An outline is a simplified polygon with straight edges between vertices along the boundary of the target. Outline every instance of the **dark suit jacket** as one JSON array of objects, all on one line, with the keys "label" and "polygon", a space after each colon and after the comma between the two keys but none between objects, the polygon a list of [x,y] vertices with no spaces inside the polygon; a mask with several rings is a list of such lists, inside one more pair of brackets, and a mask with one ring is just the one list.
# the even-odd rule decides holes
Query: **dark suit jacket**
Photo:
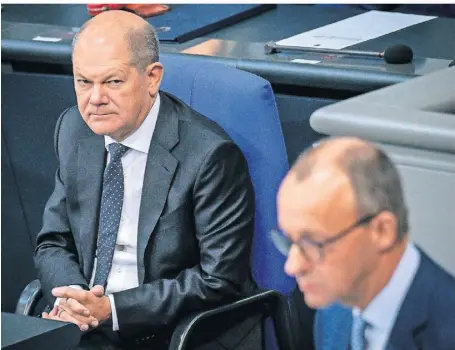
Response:
[{"label": "dark suit jacket", "polygon": [[[432,261],[427,255],[420,251],[421,257],[419,268],[400,309],[388,341],[386,350],[455,350],[455,279]],[[317,350],[326,350],[348,349],[352,325],[352,310],[338,305],[334,305],[326,309],[318,310],[316,314],[315,329],[315,342]]]},{"label": "dark suit jacket", "polygon": [[289,302],[290,303],[291,331],[293,334],[297,349],[302,350],[314,350],[314,340],[313,331],[315,314],[316,310],[309,307],[305,302],[303,293],[299,289],[297,285],[291,294]]},{"label": "dark suit jacket", "polygon": [[[173,325],[185,314],[219,305],[251,293],[255,288],[250,271],[250,255],[254,226],[254,195],[246,161],[242,153],[221,127],[195,111],[171,95],[161,92],[161,104],[155,131],[150,145],[144,179],[139,221],[137,248],[139,287],[114,294],[120,331],[135,331]],[[103,172],[105,166],[106,154],[103,137],[93,133],[82,119],[75,106],[64,112],[58,121],[55,133],[55,150],[60,164],[55,177],[55,188],[45,208],[42,231],[38,234],[35,261],[45,295],[50,303],[55,302],[50,290],[57,286],[77,284],[87,288],[94,266]]]}]

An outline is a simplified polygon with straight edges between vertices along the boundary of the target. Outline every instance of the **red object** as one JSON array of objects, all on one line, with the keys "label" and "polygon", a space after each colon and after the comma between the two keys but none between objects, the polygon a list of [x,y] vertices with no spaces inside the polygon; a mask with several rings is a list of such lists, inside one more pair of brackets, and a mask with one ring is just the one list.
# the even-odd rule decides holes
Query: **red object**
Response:
[{"label": "red object", "polygon": [[90,16],[94,16],[102,12],[109,10],[119,10],[123,8],[125,6],[122,4],[87,4],[87,9]]},{"label": "red object", "polygon": [[152,4],[87,4],[87,9],[90,16],[95,16],[100,13],[105,11],[112,10],[125,10],[133,12],[140,16],[145,17],[149,17],[161,14],[166,12],[170,9],[168,5]]}]

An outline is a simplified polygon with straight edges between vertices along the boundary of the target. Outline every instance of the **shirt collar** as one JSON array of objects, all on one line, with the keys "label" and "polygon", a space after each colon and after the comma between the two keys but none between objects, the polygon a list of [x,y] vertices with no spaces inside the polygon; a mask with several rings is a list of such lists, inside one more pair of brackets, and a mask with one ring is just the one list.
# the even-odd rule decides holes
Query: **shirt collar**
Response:
[{"label": "shirt collar", "polygon": [[[148,114],[138,129],[124,140],[120,143],[132,149],[148,154],[150,144],[155,128],[158,116],[160,105],[160,94],[158,93],[154,103]],[[117,142],[109,136],[105,135],[104,137],[106,150],[109,144]]]},{"label": "shirt collar", "polygon": [[357,308],[353,308],[353,315],[355,316],[360,314],[367,323],[371,326],[386,330],[391,328],[395,322],[396,317],[403,301],[416,274],[420,263],[420,254],[414,244],[408,243],[404,253],[391,278],[384,288],[380,292],[369,304],[366,309],[362,312]]}]

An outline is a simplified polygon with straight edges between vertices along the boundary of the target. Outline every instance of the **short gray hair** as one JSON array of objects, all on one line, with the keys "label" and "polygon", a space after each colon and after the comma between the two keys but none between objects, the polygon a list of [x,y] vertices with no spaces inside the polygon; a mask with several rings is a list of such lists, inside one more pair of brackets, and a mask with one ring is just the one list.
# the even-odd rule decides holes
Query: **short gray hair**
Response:
[{"label": "short gray hair", "polygon": [[407,233],[409,228],[407,212],[400,177],[397,168],[385,152],[378,148],[372,148],[372,149],[349,154],[342,160],[344,167],[353,187],[356,198],[358,209],[358,215],[361,216],[378,213],[384,210],[392,212],[397,217],[397,231],[398,239],[401,240]]},{"label": "short gray hair", "polygon": [[[369,146],[355,146],[347,150],[342,156],[337,159],[337,163],[346,174],[350,180],[356,198],[357,208],[359,218],[368,215],[378,214],[381,211],[389,211],[394,214],[397,219],[397,236],[400,241],[409,231],[408,215],[401,182],[397,168],[384,151],[372,145]],[[315,162],[312,156],[321,149],[330,138],[321,141],[316,148],[311,148],[304,152],[299,158],[293,168],[296,172],[299,182],[310,175]]]},{"label": "short gray hair", "polygon": [[159,61],[159,46],[158,41],[157,34],[153,26],[147,23],[143,28],[135,30],[130,30],[127,34],[127,39],[129,43],[132,57],[132,62],[140,71],[144,71],[148,65]]},{"label": "short gray hair", "polygon": [[[141,28],[128,30],[125,34],[125,40],[129,43],[132,61],[131,64],[135,66],[140,71],[144,71],[149,64],[159,61],[159,43],[156,31],[152,25],[146,22],[146,24]],[[72,54],[74,54],[75,47],[82,33],[90,26],[90,22],[86,22],[74,36],[72,42]]]}]

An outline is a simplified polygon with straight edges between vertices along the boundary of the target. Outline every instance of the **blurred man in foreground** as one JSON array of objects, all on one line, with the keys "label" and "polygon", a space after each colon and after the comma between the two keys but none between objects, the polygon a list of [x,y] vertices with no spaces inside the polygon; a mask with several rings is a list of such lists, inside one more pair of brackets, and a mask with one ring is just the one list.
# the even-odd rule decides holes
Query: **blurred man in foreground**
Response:
[{"label": "blurred man in foreground", "polygon": [[284,233],[273,232],[272,237],[281,251],[289,255],[284,269],[290,275],[295,277],[307,305],[317,309],[314,331],[316,349],[384,349],[455,349],[455,279],[439,267],[422,251],[410,241],[408,233],[408,218],[399,176],[396,168],[387,156],[373,145],[358,139],[348,137],[327,140],[301,156],[283,181],[278,196],[278,217],[280,227]]}]

